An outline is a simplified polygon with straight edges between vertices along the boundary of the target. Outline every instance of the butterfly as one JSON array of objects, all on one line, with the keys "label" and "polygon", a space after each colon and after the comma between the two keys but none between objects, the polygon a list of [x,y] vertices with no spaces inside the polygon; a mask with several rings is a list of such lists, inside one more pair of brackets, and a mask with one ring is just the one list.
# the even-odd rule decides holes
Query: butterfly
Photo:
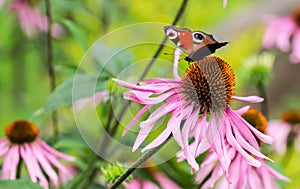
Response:
[{"label": "butterfly", "polygon": [[165,26],[164,29],[165,34],[166,34],[171,41],[184,52],[189,55],[185,58],[186,61],[191,62],[197,61],[213,53],[218,49],[228,44],[228,42],[219,42],[215,40],[213,36],[204,32],[200,31],[192,31],[186,28],[178,28],[174,26]]}]

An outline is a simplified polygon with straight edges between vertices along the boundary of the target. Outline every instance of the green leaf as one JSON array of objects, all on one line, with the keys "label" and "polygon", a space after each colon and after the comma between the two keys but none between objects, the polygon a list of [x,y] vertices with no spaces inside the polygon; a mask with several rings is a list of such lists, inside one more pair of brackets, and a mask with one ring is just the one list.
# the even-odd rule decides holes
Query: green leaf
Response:
[{"label": "green leaf", "polygon": [[7,189],[21,189],[19,188],[26,189],[43,189],[39,184],[33,183],[28,180],[1,180],[0,183],[0,188]]},{"label": "green leaf", "polygon": [[93,47],[93,51],[96,58],[98,62],[104,69],[107,72],[112,76],[117,76],[130,64],[134,61],[134,57],[133,57],[132,53],[122,48],[116,47],[109,47],[99,42],[97,42]]},{"label": "green leaf", "polygon": [[84,52],[88,50],[88,44],[84,34],[81,29],[80,27],[79,27],[71,21],[67,19],[65,19],[60,21],[63,25],[67,27],[72,34],[76,40],[80,45]]},{"label": "green leaf", "polygon": [[52,111],[62,106],[67,105],[71,105],[73,101],[75,101],[82,98],[89,97],[90,97],[97,92],[107,89],[107,78],[99,77],[98,78],[98,74],[77,74],[72,78],[67,80],[55,89],[50,95],[45,106],[39,114],[41,113],[48,112]]}]

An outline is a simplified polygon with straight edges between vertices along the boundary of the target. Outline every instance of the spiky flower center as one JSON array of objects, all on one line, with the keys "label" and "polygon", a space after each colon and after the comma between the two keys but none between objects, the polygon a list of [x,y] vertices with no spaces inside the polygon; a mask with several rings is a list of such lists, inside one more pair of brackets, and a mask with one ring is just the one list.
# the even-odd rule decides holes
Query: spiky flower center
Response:
[{"label": "spiky flower center", "polygon": [[251,125],[261,132],[265,134],[266,134],[267,125],[267,121],[265,117],[262,113],[255,109],[251,108],[248,111],[243,114],[242,115],[243,118]]},{"label": "spiky flower center", "polygon": [[225,108],[226,104],[229,104],[234,93],[235,82],[234,73],[231,68],[229,64],[217,57],[207,57],[190,65],[190,66],[186,71],[183,77],[183,92],[185,96],[188,101],[193,102],[198,106],[199,105],[202,111],[204,110],[211,111],[209,110],[216,111]]},{"label": "spiky flower center", "polygon": [[11,123],[6,127],[5,131],[6,135],[12,143],[16,143],[20,144],[28,142],[31,142],[35,140],[39,132],[39,129],[31,122],[24,120],[19,120]]},{"label": "spiky flower center", "polygon": [[300,27],[300,5],[299,5],[295,8],[294,13],[294,18],[299,27]]},{"label": "spiky flower center", "polygon": [[281,119],[284,121],[289,123],[293,125],[296,124],[300,124],[300,111],[292,110],[290,110],[285,112],[281,115]]}]

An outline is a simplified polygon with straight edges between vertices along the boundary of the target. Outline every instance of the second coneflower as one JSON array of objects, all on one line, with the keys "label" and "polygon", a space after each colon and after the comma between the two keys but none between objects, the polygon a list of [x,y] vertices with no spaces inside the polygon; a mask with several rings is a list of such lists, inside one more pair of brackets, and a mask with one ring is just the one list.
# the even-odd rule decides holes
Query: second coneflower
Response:
[{"label": "second coneflower", "polygon": [[73,177],[73,173],[68,167],[63,165],[58,159],[61,159],[69,161],[75,161],[75,158],[57,151],[50,146],[46,144],[43,140],[38,137],[39,130],[35,124],[26,120],[18,120],[11,123],[7,126],[5,131],[7,137],[0,139],[0,158],[3,157],[5,158],[3,162],[1,179],[6,180],[8,179],[11,180],[17,179],[20,175],[20,169],[18,168],[21,164],[21,162],[24,162],[27,168],[31,181],[35,183],[37,182],[46,189],[49,188],[49,185],[53,186],[56,188],[58,188],[60,184],[65,182]]},{"label": "second coneflower", "polygon": [[[148,110],[155,105],[160,105],[146,120],[140,123],[140,131],[133,146],[133,150],[137,149],[149,134],[156,123],[167,114],[171,114],[166,127],[162,133],[142,150],[143,151],[153,148],[161,144],[172,134],[174,138],[181,148],[186,159],[193,169],[198,170],[199,166],[195,159],[197,154],[205,152],[209,149],[213,149],[217,154],[223,169],[227,174],[230,161],[226,148],[225,143],[227,143],[235,149],[252,165],[259,167],[262,163],[254,157],[266,158],[259,150],[256,138],[258,138],[262,141],[268,143],[272,143],[272,138],[262,133],[250,125],[239,115],[231,109],[229,105],[232,100],[236,100],[254,103],[263,101],[263,99],[255,96],[245,97],[238,97],[234,96],[235,79],[234,74],[231,68],[226,62],[219,58],[215,57],[207,57],[196,62],[190,65],[182,78],[178,76],[177,68],[181,52],[178,48],[175,52],[174,65],[174,79],[160,78],[156,78],[145,80],[138,85],[129,83],[117,79],[113,79],[124,87],[132,90],[125,93],[124,98],[140,103],[145,105],[125,129],[124,134],[129,130],[138,119],[142,115]],[[191,138],[195,145],[190,145]]]},{"label": "second coneflower", "polygon": [[[261,167],[256,167],[249,165],[249,164],[236,149],[235,149],[227,143],[226,148],[228,152],[231,163],[229,167],[229,175],[226,179],[222,171],[222,167],[219,162],[220,162],[216,153],[212,151],[210,151],[203,161],[196,177],[196,182],[201,183],[201,189],[218,188],[232,188],[247,189],[251,188],[264,189],[278,189],[280,188],[276,181],[277,180],[281,180],[287,182],[291,181],[289,179],[278,172],[271,167],[261,158],[257,157],[256,159],[261,163]],[[261,132],[266,133],[267,123],[266,119],[261,112],[251,108],[244,112],[247,109],[243,108],[239,113],[250,124]],[[262,144],[260,140],[257,138],[256,145]]]}]

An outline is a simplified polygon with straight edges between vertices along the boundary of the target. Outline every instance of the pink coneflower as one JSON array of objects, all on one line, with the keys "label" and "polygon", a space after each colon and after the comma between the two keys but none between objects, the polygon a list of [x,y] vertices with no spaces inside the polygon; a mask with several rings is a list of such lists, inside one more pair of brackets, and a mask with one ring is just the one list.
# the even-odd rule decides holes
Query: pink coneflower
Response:
[{"label": "pink coneflower", "polygon": [[[268,18],[266,23],[267,25],[263,40],[263,46],[266,48],[270,48],[274,46],[275,44],[281,51],[285,52],[289,51],[291,47],[292,53],[291,51],[290,59],[292,63],[300,63],[300,6],[297,6],[294,12],[294,15],[284,16],[271,16]],[[292,38],[292,43],[290,46],[290,41]]]},{"label": "pink coneflower", "polygon": [[274,139],[274,144],[273,144],[275,151],[279,154],[283,154],[286,152],[286,148],[289,147],[293,147],[293,144],[295,144],[299,150],[300,148],[300,111],[293,110],[289,110],[289,111],[284,112],[279,120],[273,120],[269,122],[268,131],[268,132]]},{"label": "pink coneflower", "polygon": [[79,112],[80,110],[86,106],[96,106],[101,102],[106,102],[109,98],[109,91],[107,90],[102,90],[104,91],[97,92],[92,96],[91,97],[83,98],[79,99],[73,103],[73,111],[75,112]]},{"label": "pink coneflower", "polygon": [[[195,159],[196,154],[202,153],[211,148],[217,153],[224,171],[227,173],[230,160],[225,145],[226,141],[244,157],[251,164],[258,167],[262,165],[254,156],[266,158],[259,150],[255,137],[265,142],[272,143],[272,138],[262,133],[250,125],[239,115],[231,109],[229,105],[232,100],[236,100],[250,102],[262,102],[261,98],[255,96],[245,97],[237,97],[233,95],[235,83],[234,74],[229,65],[221,59],[216,57],[206,57],[190,65],[182,78],[178,76],[177,69],[181,51],[178,48],[175,52],[173,75],[174,73],[174,79],[160,78],[156,78],[145,80],[138,85],[129,83],[117,79],[113,79],[124,87],[132,90],[125,93],[124,98],[140,103],[145,105],[125,129],[124,134],[130,129],[145,112],[155,105],[160,105],[150,115],[146,120],[140,123],[140,130],[133,147],[133,152],[137,149],[147,137],[158,120],[166,115],[170,115],[166,128],[162,133],[142,150],[142,152],[162,144],[171,134],[182,149],[187,160],[193,169],[198,170],[199,166]],[[196,145],[189,146],[190,139],[193,139]]]},{"label": "pink coneflower", "polygon": [[42,140],[38,136],[39,131],[37,127],[32,123],[28,121],[23,120],[19,120],[11,123],[7,126],[5,131],[7,137],[0,140],[0,157],[5,157],[2,167],[2,174],[1,178],[5,180],[6,179],[14,180],[17,176],[17,168],[23,160],[25,164],[32,182],[36,183],[37,182],[45,188],[49,188],[49,181],[54,187],[58,187],[60,183],[69,179],[73,176],[68,168],[58,161],[58,158],[63,159],[69,161],[74,161],[75,158],[57,151],[48,145]]},{"label": "pink coneflower", "polygon": [[[34,7],[34,2],[29,0],[13,0],[10,2],[10,6],[11,10],[15,12],[18,16],[18,17],[21,27],[25,33],[28,37],[32,37],[36,35],[39,31],[46,32],[48,31],[48,24],[47,17],[40,12],[40,10]],[[52,27],[52,33],[54,37],[58,38],[62,35],[63,31],[63,27],[56,23],[54,23]]]},{"label": "pink coneflower", "polygon": [[[237,188],[242,189],[247,189],[251,188],[260,189],[278,189],[280,188],[276,181],[276,180],[280,180],[288,182],[291,180],[279,173],[268,165],[262,158],[256,157],[257,160],[261,163],[261,167],[255,167],[250,165],[237,150],[226,144],[226,148],[228,152],[228,156],[231,161],[229,168],[229,174],[228,178],[225,177],[223,172],[222,167],[219,162],[218,156],[215,152],[211,151],[209,153],[201,164],[199,171],[196,177],[196,182],[202,183],[201,189],[216,188],[224,188],[233,189]],[[262,132],[265,133],[266,131],[267,122],[264,116],[258,111],[254,109],[250,109],[241,116],[249,123]],[[258,139],[257,143],[262,143]],[[204,180],[207,176],[209,179]]]}]

